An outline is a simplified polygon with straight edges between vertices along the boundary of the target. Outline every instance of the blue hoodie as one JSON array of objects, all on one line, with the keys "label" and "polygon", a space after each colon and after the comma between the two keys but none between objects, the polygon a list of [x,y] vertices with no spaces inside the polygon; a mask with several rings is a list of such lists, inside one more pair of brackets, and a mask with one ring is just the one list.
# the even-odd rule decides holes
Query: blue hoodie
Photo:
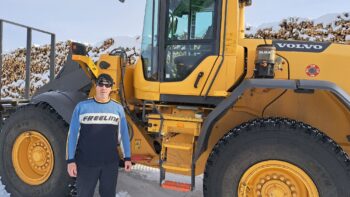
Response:
[{"label": "blue hoodie", "polygon": [[115,101],[111,100],[105,103],[101,103],[93,99],[89,99],[78,103],[74,110],[71,121],[67,139],[66,156],[67,163],[75,162],[90,166],[96,166],[109,163],[118,162],[119,158],[117,150],[118,143],[119,141],[125,162],[130,160],[130,143],[127,124],[123,107]]}]

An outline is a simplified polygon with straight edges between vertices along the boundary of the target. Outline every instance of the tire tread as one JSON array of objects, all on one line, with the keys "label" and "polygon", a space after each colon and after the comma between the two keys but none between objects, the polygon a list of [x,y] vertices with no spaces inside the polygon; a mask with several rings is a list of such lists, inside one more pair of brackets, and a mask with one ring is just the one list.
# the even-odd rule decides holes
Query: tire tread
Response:
[{"label": "tire tread", "polygon": [[314,140],[321,146],[333,152],[337,159],[344,167],[348,173],[349,178],[350,176],[350,159],[346,152],[333,140],[327,135],[316,128],[302,122],[286,118],[274,117],[268,118],[256,119],[242,124],[232,129],[222,137],[214,147],[208,158],[205,169],[204,175],[203,186],[203,192],[205,197],[209,187],[207,179],[208,181],[209,172],[214,165],[215,161],[220,157],[220,152],[222,152],[229,143],[234,143],[234,139],[243,133],[247,133],[258,128],[274,127],[283,128],[288,128],[283,130],[287,132],[297,132],[301,130],[308,136],[313,140]]}]

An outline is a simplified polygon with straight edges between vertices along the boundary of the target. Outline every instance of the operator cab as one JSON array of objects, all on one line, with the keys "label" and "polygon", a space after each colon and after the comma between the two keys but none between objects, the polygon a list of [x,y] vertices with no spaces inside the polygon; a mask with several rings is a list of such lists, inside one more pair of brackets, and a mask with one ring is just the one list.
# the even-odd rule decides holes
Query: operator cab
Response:
[{"label": "operator cab", "polygon": [[[251,1],[245,0],[230,1],[222,0],[146,0],[146,4],[141,49],[141,60],[136,67],[134,80],[135,94],[136,98],[144,100],[153,100],[165,102],[187,102],[207,104],[216,104],[224,98],[228,89],[234,84],[244,71],[244,49],[237,47],[240,19],[238,13],[243,10],[244,5],[249,5]],[[239,63],[240,68],[235,67]]]},{"label": "operator cab", "polygon": [[[217,53],[217,44],[216,40],[217,24],[217,1],[213,0],[166,0],[164,5],[160,5],[160,0],[147,0],[142,44],[142,59],[145,79],[152,81],[182,81],[192,72],[205,57]],[[159,17],[159,13],[165,13],[165,17]]]}]

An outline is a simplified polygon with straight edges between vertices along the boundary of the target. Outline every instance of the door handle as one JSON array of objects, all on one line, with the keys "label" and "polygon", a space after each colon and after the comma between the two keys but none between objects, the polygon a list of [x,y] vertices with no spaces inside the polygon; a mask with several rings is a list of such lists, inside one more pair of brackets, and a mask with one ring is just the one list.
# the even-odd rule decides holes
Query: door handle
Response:
[{"label": "door handle", "polygon": [[194,88],[197,88],[198,86],[198,84],[200,80],[204,75],[204,72],[199,72],[197,76],[196,80],[194,84]]}]

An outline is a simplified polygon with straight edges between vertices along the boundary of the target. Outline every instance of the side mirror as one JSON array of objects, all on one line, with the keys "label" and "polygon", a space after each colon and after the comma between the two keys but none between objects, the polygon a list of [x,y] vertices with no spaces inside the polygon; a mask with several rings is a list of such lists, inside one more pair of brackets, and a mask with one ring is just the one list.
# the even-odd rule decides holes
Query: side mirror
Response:
[{"label": "side mirror", "polygon": [[72,54],[75,55],[79,55],[86,56],[88,53],[87,48],[88,47],[83,44],[75,42],[72,42],[71,45]]}]

